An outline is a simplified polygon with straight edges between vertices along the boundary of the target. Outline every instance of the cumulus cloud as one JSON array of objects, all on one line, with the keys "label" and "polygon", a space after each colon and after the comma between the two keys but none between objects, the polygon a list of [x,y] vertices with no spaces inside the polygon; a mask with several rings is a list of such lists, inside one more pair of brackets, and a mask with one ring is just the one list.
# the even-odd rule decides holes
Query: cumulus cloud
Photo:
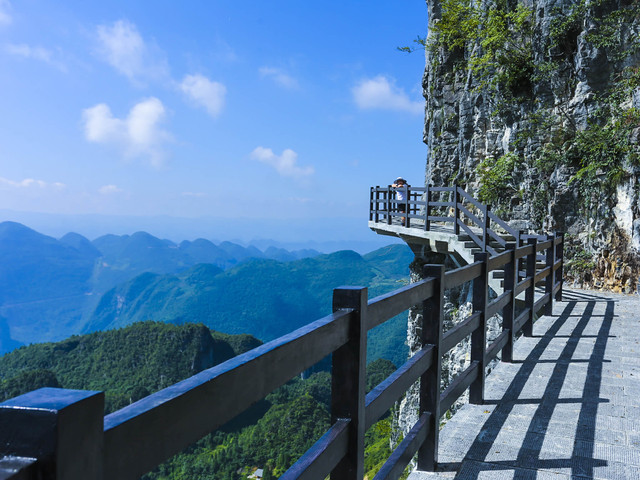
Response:
[{"label": "cumulus cloud", "polygon": [[372,79],[366,79],[359,82],[352,90],[355,101],[359,108],[364,109],[376,109],[400,111],[417,114],[421,113],[424,109],[423,102],[411,100],[403,90],[397,87],[392,79],[391,80],[384,76],[380,75]]},{"label": "cumulus cloud", "polygon": [[265,67],[259,67],[259,73],[262,78],[269,78],[279,85],[285,88],[292,89],[298,88],[299,85],[296,79],[286,73],[281,69],[273,67]]},{"label": "cumulus cloud", "polygon": [[4,48],[5,52],[9,54],[22,57],[28,59],[33,59],[47,63],[61,70],[66,71],[66,67],[59,61],[55,60],[53,52],[51,50],[38,46],[32,46],[25,44],[7,44]]},{"label": "cumulus cloud", "polygon": [[11,4],[10,4],[9,0],[0,0],[0,26],[12,24],[12,18],[9,12],[11,8]]},{"label": "cumulus cloud", "polygon": [[38,188],[42,189],[47,188],[52,188],[58,190],[64,189],[66,186],[65,184],[58,182],[49,183],[42,180],[35,179],[31,178],[27,178],[20,181],[16,181],[0,177],[0,186],[23,189],[32,188]]},{"label": "cumulus cloud", "polygon": [[186,75],[179,86],[180,90],[195,104],[205,108],[209,115],[215,118],[220,114],[224,106],[226,91],[226,87],[220,83],[212,81],[202,75],[197,74],[195,75]]},{"label": "cumulus cloud", "polygon": [[302,167],[297,165],[297,153],[290,149],[285,149],[279,157],[269,148],[265,148],[260,146],[252,151],[250,155],[252,159],[257,160],[272,167],[281,175],[287,177],[299,178],[306,177],[314,173],[314,168],[311,166]]},{"label": "cumulus cloud", "polygon": [[168,76],[168,66],[164,55],[156,48],[145,41],[138,31],[135,25],[127,20],[118,20],[112,25],[101,25],[97,27],[97,35],[99,43],[99,51],[105,60],[119,72],[135,82],[145,79],[156,79]]},{"label": "cumulus cloud", "polygon": [[165,147],[167,142],[171,141],[172,137],[161,125],[166,116],[165,107],[159,99],[153,97],[137,103],[130,111],[126,118],[121,119],[114,117],[108,105],[103,103],[84,110],[83,117],[85,136],[88,141],[97,143],[110,144],[122,149],[126,156],[148,158],[153,166],[160,166],[166,157]]},{"label": "cumulus cloud", "polygon": [[99,193],[105,195],[115,194],[123,191],[122,190],[122,189],[113,184],[108,184],[110,185],[105,185],[99,188]]}]

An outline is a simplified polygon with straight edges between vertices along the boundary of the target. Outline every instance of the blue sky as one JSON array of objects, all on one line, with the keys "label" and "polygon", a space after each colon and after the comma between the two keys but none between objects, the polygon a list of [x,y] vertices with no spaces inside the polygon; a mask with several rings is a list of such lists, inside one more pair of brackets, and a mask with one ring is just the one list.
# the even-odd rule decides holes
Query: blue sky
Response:
[{"label": "blue sky", "polygon": [[350,218],[366,223],[368,186],[388,183],[400,174],[416,185],[423,184],[427,148],[422,144],[423,106],[420,83],[424,65],[423,53],[403,54],[395,48],[426,34],[427,14],[424,0],[337,1],[311,2],[299,0],[247,1],[76,1],[0,0],[0,209],[28,212],[141,216],[259,218],[280,220]]}]

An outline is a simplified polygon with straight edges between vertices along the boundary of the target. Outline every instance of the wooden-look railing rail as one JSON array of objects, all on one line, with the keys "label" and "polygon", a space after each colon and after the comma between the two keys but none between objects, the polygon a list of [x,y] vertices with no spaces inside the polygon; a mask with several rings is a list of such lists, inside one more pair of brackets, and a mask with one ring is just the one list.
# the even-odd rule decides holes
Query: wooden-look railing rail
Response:
[{"label": "wooden-look railing rail", "polygon": [[[366,430],[385,414],[416,380],[420,380],[420,418],[374,478],[378,480],[398,478],[416,452],[420,469],[433,470],[437,462],[439,421],[441,417],[468,387],[471,403],[483,403],[486,365],[502,351],[502,361],[512,361],[512,350],[517,331],[529,336],[538,311],[550,312],[554,300],[562,297],[562,236],[552,235],[541,241],[531,237],[525,247],[507,243],[505,252],[492,256],[485,252],[476,254],[474,263],[445,273],[443,265],[426,265],[423,280],[368,301],[366,287],[342,287],[333,291],[333,313],[297,330],[149,396],[103,418],[104,393],[48,388],[43,388],[0,404],[0,467],[15,466],[2,478],[21,479],[50,478],[60,480],[113,479],[136,479],[208,433],[213,431],[283,384],[331,353],[332,357],[331,427],[280,479],[322,479],[330,474],[332,479],[362,479],[364,474],[364,438]],[[365,396],[367,331],[415,305],[422,310],[421,350]],[[473,313],[449,331],[443,331],[443,302],[445,290],[473,281]],[[471,364],[442,392],[440,386],[443,354],[471,334]],[[497,268],[505,271],[504,293],[489,302],[488,274]],[[487,346],[487,319],[501,311],[503,318],[502,333]],[[516,313],[515,297],[525,292],[525,308]],[[535,285],[544,279],[544,294],[535,299]],[[523,280],[518,273],[520,259],[527,265]],[[538,251],[544,255],[545,265],[538,269]]]},{"label": "wooden-look railing rail", "polygon": [[[394,218],[400,217],[404,226],[411,228],[413,219],[421,219],[421,225],[414,227],[429,231],[435,224],[452,228],[454,234],[458,235],[464,232],[483,251],[495,255],[497,246],[504,248],[507,242],[504,237],[509,237],[519,245],[526,242],[527,238],[532,236],[515,229],[491,211],[491,207],[476,200],[460,186],[442,187],[427,186],[423,187],[406,187],[395,188],[390,185],[385,187],[376,186],[370,188],[370,199],[369,220],[391,225]],[[403,194],[404,200],[397,200],[397,195],[400,190]]]}]

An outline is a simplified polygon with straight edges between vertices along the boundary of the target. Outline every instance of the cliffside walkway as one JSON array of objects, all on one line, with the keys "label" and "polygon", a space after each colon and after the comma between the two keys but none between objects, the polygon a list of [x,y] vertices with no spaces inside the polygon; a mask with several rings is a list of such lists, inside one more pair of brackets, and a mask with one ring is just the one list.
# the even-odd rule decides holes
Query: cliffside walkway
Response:
[{"label": "cliffside walkway", "polygon": [[[378,234],[396,236],[410,243],[423,245],[433,252],[452,254],[460,265],[472,263],[476,252],[486,252],[493,256],[504,250],[507,242],[516,242],[517,246],[525,243],[530,236],[510,226],[491,210],[491,206],[481,203],[459,186],[455,185],[450,187],[408,187],[397,189],[390,186],[384,187],[370,187],[369,227]],[[396,195],[399,190],[403,190],[405,201],[398,201]]]},{"label": "cliffside walkway", "polygon": [[436,472],[413,472],[409,480],[425,480],[434,478],[481,479],[640,479],[640,301],[637,296],[600,293],[564,289],[562,301],[554,303],[552,315],[540,317],[533,327],[533,336],[520,338],[514,345],[512,363],[500,363],[486,378],[484,405],[464,405],[441,430]]}]

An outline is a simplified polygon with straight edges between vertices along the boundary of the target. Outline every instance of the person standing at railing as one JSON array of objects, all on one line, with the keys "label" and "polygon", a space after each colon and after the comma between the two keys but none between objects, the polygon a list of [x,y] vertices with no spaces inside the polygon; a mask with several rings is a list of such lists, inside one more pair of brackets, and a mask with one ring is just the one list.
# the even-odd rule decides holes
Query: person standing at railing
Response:
[{"label": "person standing at railing", "polygon": [[[405,179],[399,176],[391,186],[396,189],[396,202],[397,210],[401,212],[405,213],[407,212],[408,194],[408,190],[410,187]],[[406,217],[401,217],[403,227],[406,224]]]}]

